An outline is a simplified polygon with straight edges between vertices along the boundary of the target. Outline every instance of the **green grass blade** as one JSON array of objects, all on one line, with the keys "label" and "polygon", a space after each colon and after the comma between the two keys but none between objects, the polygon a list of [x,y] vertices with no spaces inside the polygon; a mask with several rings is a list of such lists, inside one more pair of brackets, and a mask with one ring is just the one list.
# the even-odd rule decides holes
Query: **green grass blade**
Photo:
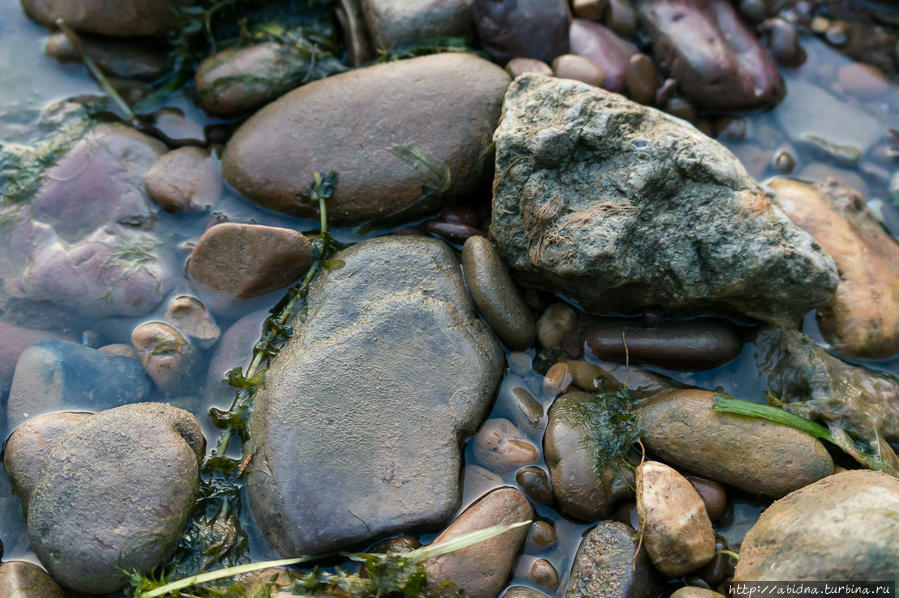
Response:
[{"label": "green grass blade", "polygon": [[826,427],[804,418],[773,406],[751,402],[721,394],[716,394],[714,398],[714,410],[718,412],[735,414],[763,419],[798,429],[816,438],[836,444],[830,432]]},{"label": "green grass blade", "polygon": [[490,539],[513,529],[530,524],[530,520],[504,525],[502,524],[496,525],[483,529],[474,531],[443,542],[433,544],[417,549],[403,555],[416,562],[421,562],[430,558],[453,552]]},{"label": "green grass blade", "polygon": [[200,584],[271,567],[281,567],[314,560],[322,557],[302,556],[304,557],[267,561],[235,566],[208,572],[181,579],[149,591],[141,593],[142,598],[158,598],[174,592]]}]

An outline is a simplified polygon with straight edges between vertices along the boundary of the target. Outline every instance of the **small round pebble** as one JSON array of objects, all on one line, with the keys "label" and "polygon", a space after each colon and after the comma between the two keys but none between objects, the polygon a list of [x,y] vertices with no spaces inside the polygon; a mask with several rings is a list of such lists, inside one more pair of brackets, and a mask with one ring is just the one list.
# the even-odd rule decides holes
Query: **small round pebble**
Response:
[{"label": "small round pebble", "polygon": [[659,84],[657,70],[651,58],[645,54],[639,53],[629,57],[625,84],[629,95],[634,101],[643,104],[651,104],[655,98],[655,94]]},{"label": "small round pebble", "polygon": [[605,22],[609,29],[621,37],[628,38],[634,35],[637,30],[637,15],[633,6],[629,0],[610,0],[606,16]]},{"label": "small round pebble", "polygon": [[727,498],[726,491],[723,485],[708,479],[688,474],[687,479],[699,494],[704,503],[710,520],[714,523],[718,521],[723,515],[727,506]]},{"label": "small round pebble", "polygon": [[565,303],[556,303],[549,306],[540,317],[536,325],[537,339],[541,346],[549,350],[557,349],[561,347],[563,339],[574,331],[577,324],[577,313],[573,307]]},{"label": "small round pebble", "polygon": [[538,458],[538,450],[514,424],[506,419],[497,418],[486,421],[473,439],[473,453],[478,462],[493,471],[506,471],[536,462]]},{"label": "small round pebble", "polygon": [[560,78],[577,80],[595,86],[601,86],[605,79],[605,74],[602,68],[597,64],[586,58],[572,54],[564,54],[555,58],[552,64],[552,68],[556,76]]},{"label": "small round pebble", "polygon": [[551,522],[542,520],[538,520],[531,524],[528,532],[527,541],[529,550],[542,550],[551,546],[557,542],[557,536],[555,528]]},{"label": "small round pebble", "polygon": [[554,497],[550,481],[546,472],[541,467],[535,466],[529,466],[521,469],[516,473],[516,481],[527,496],[537,503],[542,505],[551,506],[554,502]]},{"label": "small round pebble", "polygon": [[540,60],[532,58],[524,58],[518,57],[510,60],[505,67],[506,72],[513,78],[525,73],[532,73],[553,76],[553,69],[547,64]]},{"label": "small round pebble", "polygon": [[572,373],[566,363],[556,363],[549,368],[546,373],[543,384],[543,389],[546,395],[553,397],[563,392],[571,383],[573,379]]},{"label": "small round pebble", "polygon": [[558,585],[559,579],[558,574],[550,562],[545,559],[540,558],[534,560],[531,566],[529,573],[531,579],[539,585],[552,590]]},{"label": "small round pebble", "polygon": [[773,157],[773,162],[776,169],[780,172],[786,174],[792,172],[796,166],[796,160],[792,153],[787,150],[781,149],[776,152]]}]

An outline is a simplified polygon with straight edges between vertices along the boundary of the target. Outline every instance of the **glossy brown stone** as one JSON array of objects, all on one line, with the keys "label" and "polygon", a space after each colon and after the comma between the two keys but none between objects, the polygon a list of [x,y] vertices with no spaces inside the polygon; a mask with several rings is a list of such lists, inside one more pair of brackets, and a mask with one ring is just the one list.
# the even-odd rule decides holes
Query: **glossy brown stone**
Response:
[{"label": "glossy brown stone", "polygon": [[639,53],[630,57],[627,70],[626,79],[626,86],[628,94],[633,100],[643,104],[652,104],[658,85],[658,74],[651,58],[645,54]]},{"label": "glossy brown stone", "polygon": [[548,476],[542,468],[535,466],[529,466],[521,469],[516,473],[516,481],[527,496],[537,503],[548,506],[554,505],[554,497]]},{"label": "glossy brown stone", "polygon": [[637,48],[632,44],[618,37],[615,33],[599,24],[582,19],[573,19],[570,28],[570,49],[571,53],[584,57],[601,67],[605,75],[602,87],[610,91],[619,92],[624,89],[629,58],[638,52]]},{"label": "glossy brown stone", "polygon": [[572,79],[596,86],[601,86],[605,79],[605,74],[601,67],[595,63],[584,57],[572,54],[564,54],[559,56],[553,61],[552,67],[556,77],[567,79]]},{"label": "glossy brown stone", "polygon": [[727,497],[725,487],[718,483],[698,476],[688,475],[686,477],[702,499],[709,517],[713,524],[717,522],[723,515],[727,507]]}]

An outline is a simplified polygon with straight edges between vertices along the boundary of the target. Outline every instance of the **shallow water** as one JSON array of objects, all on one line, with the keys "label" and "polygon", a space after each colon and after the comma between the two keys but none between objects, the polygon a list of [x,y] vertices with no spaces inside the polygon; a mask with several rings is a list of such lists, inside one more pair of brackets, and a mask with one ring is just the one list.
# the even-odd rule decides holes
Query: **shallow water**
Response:
[{"label": "shallow water", "polygon": [[[874,101],[852,96],[835,81],[838,68],[852,62],[816,38],[805,37],[802,44],[810,57],[800,69],[783,70],[789,97],[772,111],[743,114],[746,126],[745,138],[719,137],[760,181],[779,174],[770,159],[776,149],[788,149],[797,160],[793,175],[818,181],[829,173],[860,189],[893,235],[899,234],[899,209],[891,203],[887,185],[896,165],[885,154],[887,128],[899,129],[899,88],[894,86]],[[47,32],[23,16],[17,0],[0,0],[0,56],[6,57],[0,65],[0,140],[20,140],[46,103],[75,95],[98,92],[80,65],[61,65],[42,53]],[[713,370],[691,373],[656,370],[686,384],[709,389],[718,389],[741,398],[764,402],[764,389],[756,376],[751,345],[747,345],[734,361]],[[527,549],[516,570],[512,585],[534,585],[527,576],[532,557],[546,558],[561,576],[557,594],[562,593],[580,537],[591,525],[566,520],[550,507],[536,505],[538,516],[554,523],[559,542],[542,550]],[[310,230],[317,230],[317,222],[291,218],[257,208],[228,189],[216,209],[233,220]],[[159,212],[156,228],[170,247],[177,248],[199,237],[209,224],[211,214],[177,215]],[[870,143],[857,165],[790,138],[787,131],[799,121],[809,131],[849,144]],[[120,318],[84,322],[84,330],[96,332],[102,344],[129,342],[130,332],[137,324],[161,318],[167,301],[154,312],[139,318]],[[731,524],[718,530],[732,545],[738,544],[765,505],[747,497],[731,501]],[[554,398],[543,393],[541,376],[533,370],[523,375],[507,373],[491,416],[502,417],[503,395],[517,385],[525,387],[548,409]],[[21,516],[0,521],[0,536],[4,541],[6,557],[35,560],[28,547]],[[466,473],[461,510],[494,485],[479,477],[470,445],[465,448]],[[281,295],[278,291],[215,314],[222,331],[244,314],[275,304]],[[254,561],[277,557],[258,535],[246,508],[242,516],[251,541],[251,553]],[[183,405],[197,415],[211,444],[217,433],[206,414],[210,405],[198,399]],[[182,109],[193,119],[203,124],[212,122],[185,97],[177,94],[165,103]],[[899,357],[883,360],[850,360],[899,374]],[[380,233],[361,234],[349,227],[333,231],[338,240],[350,242]],[[541,455],[544,424],[536,431],[523,430],[541,451],[539,466],[546,468]],[[805,321],[805,332],[824,344],[811,315]],[[502,477],[502,483],[516,486],[514,470]],[[188,250],[175,250],[171,259],[186,261]],[[175,288],[171,296],[190,293],[190,288]]]}]

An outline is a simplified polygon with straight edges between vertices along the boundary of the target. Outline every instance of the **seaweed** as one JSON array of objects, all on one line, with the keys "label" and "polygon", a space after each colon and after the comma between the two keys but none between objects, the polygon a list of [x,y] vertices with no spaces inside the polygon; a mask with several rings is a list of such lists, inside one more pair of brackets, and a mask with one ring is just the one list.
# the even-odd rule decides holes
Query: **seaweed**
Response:
[{"label": "seaweed", "polygon": [[630,451],[639,440],[642,433],[634,408],[634,398],[626,387],[614,391],[601,389],[594,393],[594,400],[586,401],[569,400],[560,404],[560,408],[565,415],[571,417],[583,430],[582,446],[592,454],[594,471],[601,476],[610,466],[634,468],[628,459]]}]

